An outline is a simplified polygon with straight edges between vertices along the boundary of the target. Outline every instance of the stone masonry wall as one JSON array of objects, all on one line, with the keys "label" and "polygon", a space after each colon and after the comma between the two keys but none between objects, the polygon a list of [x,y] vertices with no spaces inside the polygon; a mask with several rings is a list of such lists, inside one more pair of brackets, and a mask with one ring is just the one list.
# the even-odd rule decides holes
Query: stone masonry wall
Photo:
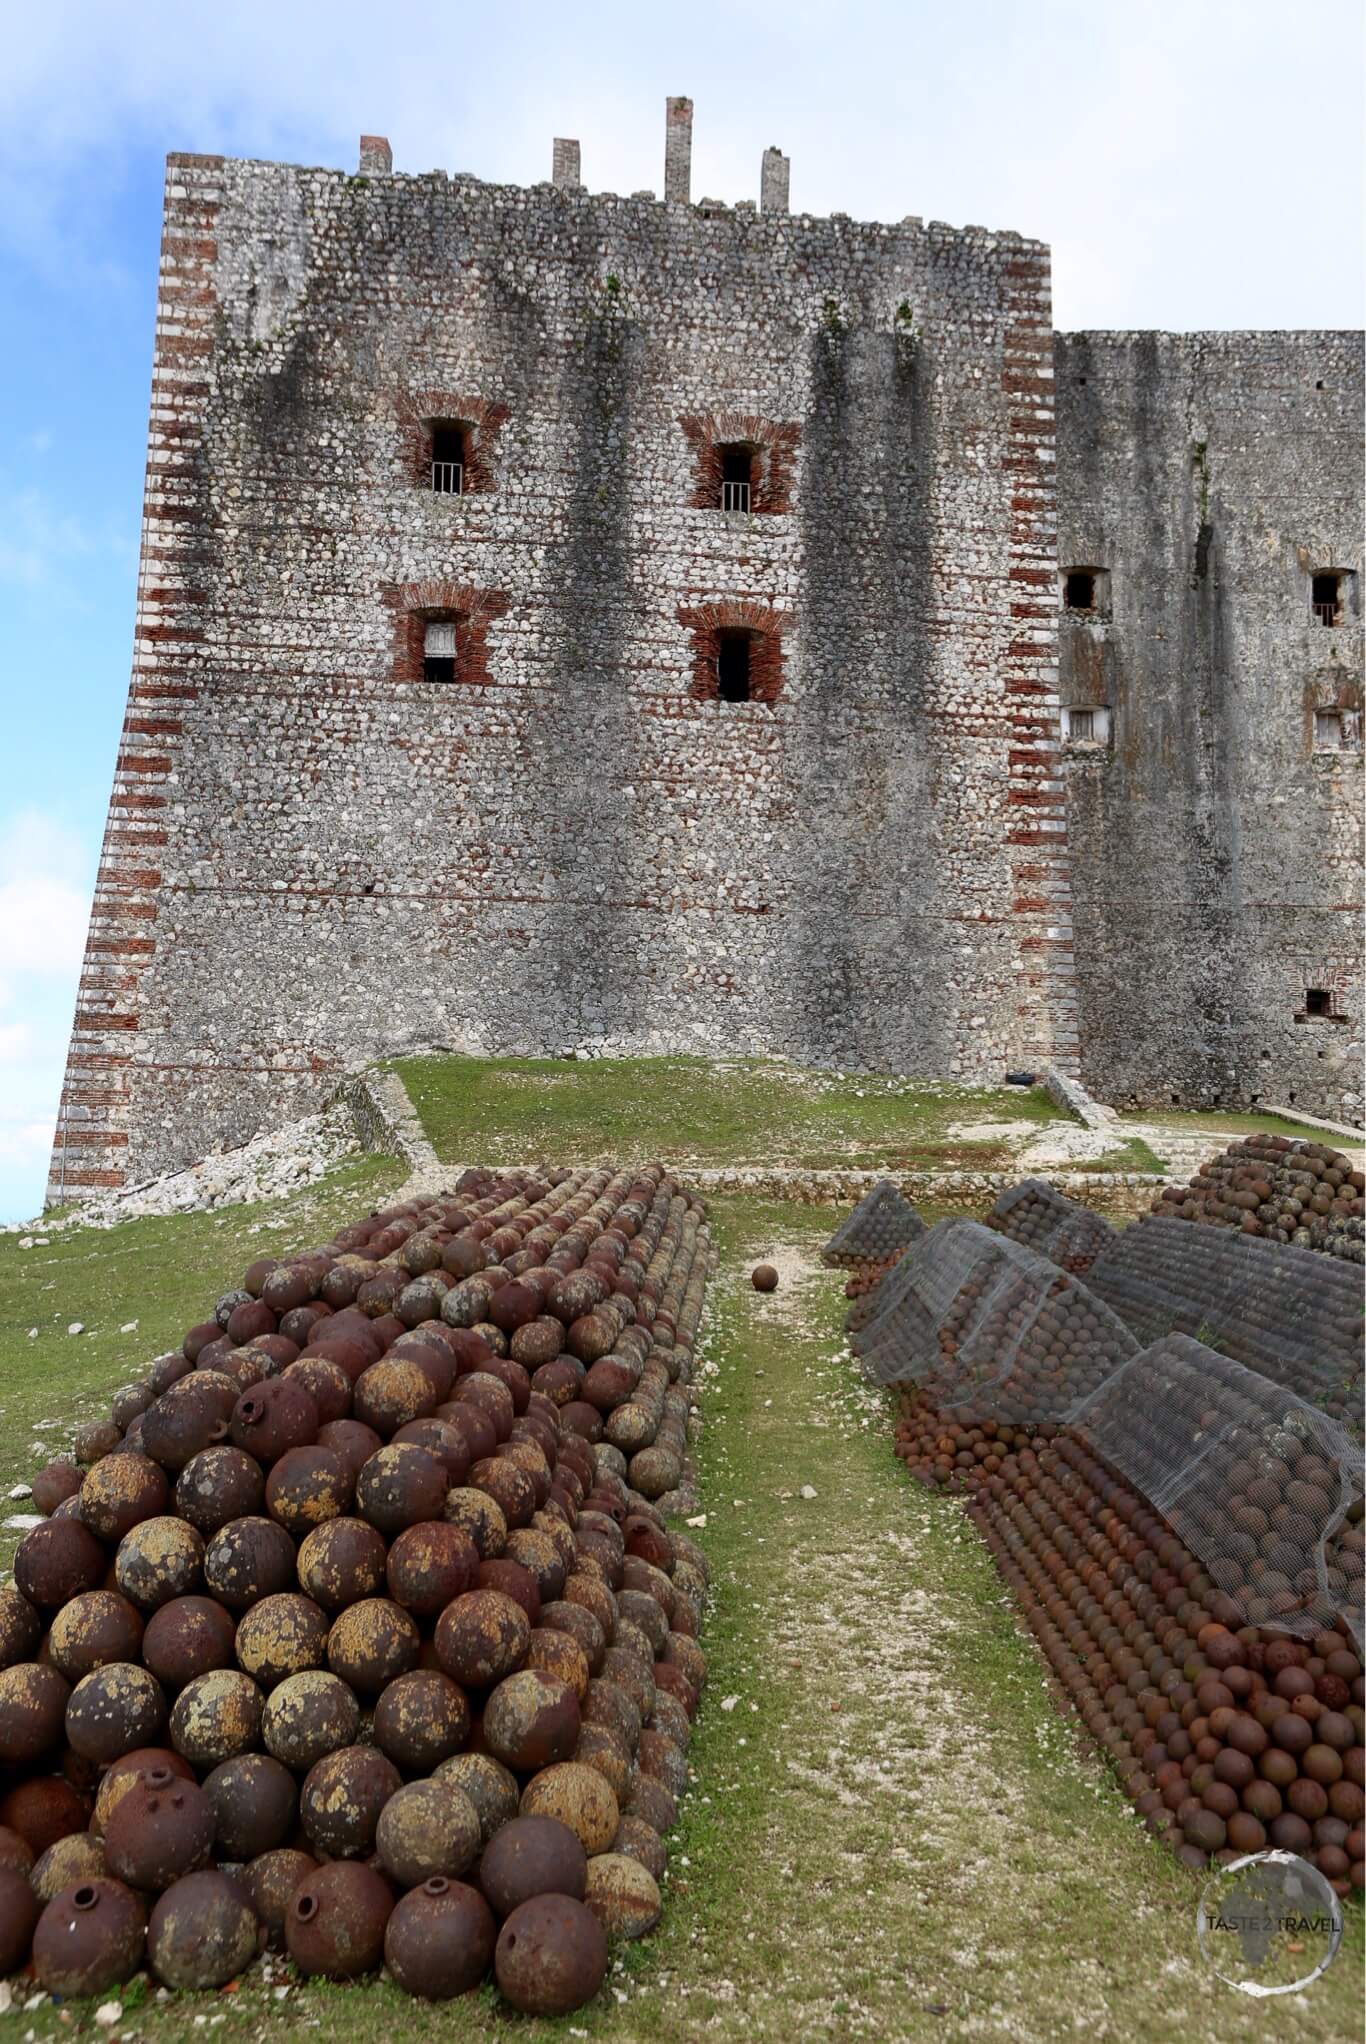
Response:
[{"label": "stone masonry wall", "polygon": [[[54,1155],[54,1192],[141,1178],[315,1106],[364,1058],[437,1042],[470,1050],[760,1051],[986,1083],[1018,1064],[1075,1067],[1077,1040],[1057,730],[1052,368],[1048,251],[1013,234],[794,216],[768,211],[389,174],[385,144],[370,137],[363,176],[195,156],[169,159],[134,667]],[[698,425],[755,443],[774,506],[745,517],[698,505]],[[756,701],[725,702],[698,682],[718,631],[756,629]],[[466,425],[469,495],[425,488],[432,419]],[[421,679],[426,620],[456,623],[456,680]]]},{"label": "stone masonry wall", "polygon": [[[1083,1081],[1104,1101],[1230,1107],[1275,1102],[1362,1123],[1361,859],[1362,817],[1361,691],[1362,355],[1360,334],[1311,333],[1077,334],[1057,336],[1059,565],[1102,570],[1095,613],[1061,613],[1060,692],[1064,706],[1108,705],[1114,719],[1111,745],[1067,744],[1064,754],[1073,873]],[[1312,575],[1333,569],[1353,572],[1336,625],[1319,624],[1311,609]],[[1315,711],[1339,712],[1329,730],[1347,749],[1315,748]],[[1329,1015],[1307,1013],[1307,989],[1330,996]]]}]

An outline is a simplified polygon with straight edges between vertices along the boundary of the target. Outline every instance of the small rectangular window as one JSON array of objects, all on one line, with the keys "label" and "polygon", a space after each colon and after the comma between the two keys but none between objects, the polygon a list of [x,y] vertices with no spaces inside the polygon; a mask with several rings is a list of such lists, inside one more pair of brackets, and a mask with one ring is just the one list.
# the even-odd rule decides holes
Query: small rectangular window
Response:
[{"label": "small rectangular window", "polygon": [[432,430],[431,486],[434,493],[445,494],[463,494],[465,478],[465,435],[463,427],[456,424],[434,424]]},{"label": "small rectangular window", "polygon": [[1109,744],[1111,733],[1111,714],[1109,708],[1104,706],[1064,708],[1062,712],[1063,739],[1068,744],[1104,746]]},{"label": "small rectangular window", "polygon": [[726,511],[748,513],[752,507],[754,471],[754,450],[746,445],[735,444],[720,448],[722,473],[721,488],[721,508]]},{"label": "small rectangular window", "polygon": [[1065,577],[1064,594],[1065,605],[1069,610],[1090,611],[1096,607],[1096,577],[1093,570],[1075,569],[1067,572]]},{"label": "small rectangular window", "polygon": [[1344,739],[1342,714],[1336,710],[1315,711],[1314,724],[1314,744],[1316,750],[1343,750]]},{"label": "small rectangular window", "polygon": [[453,621],[433,621],[426,624],[424,640],[423,677],[425,682],[436,684],[452,683],[455,679],[456,627]]},{"label": "small rectangular window", "polygon": [[1094,712],[1090,710],[1075,710],[1070,713],[1069,724],[1069,736],[1075,740],[1082,741],[1091,741],[1095,738],[1094,721]]},{"label": "small rectangular window", "polygon": [[751,635],[747,631],[730,630],[719,633],[717,661],[718,693],[721,700],[731,702],[750,701]]},{"label": "small rectangular window", "polygon": [[1332,1002],[1331,989],[1310,988],[1305,991],[1305,1003],[1304,1012],[1311,1016],[1326,1016],[1332,1013]]}]

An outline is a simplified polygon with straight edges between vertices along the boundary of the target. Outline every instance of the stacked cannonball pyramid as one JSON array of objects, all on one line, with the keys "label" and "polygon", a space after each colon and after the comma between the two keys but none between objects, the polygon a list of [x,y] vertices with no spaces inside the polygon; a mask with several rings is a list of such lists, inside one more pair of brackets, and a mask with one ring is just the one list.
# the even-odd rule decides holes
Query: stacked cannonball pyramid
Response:
[{"label": "stacked cannonball pyramid", "polygon": [[924,1220],[890,1180],[881,1180],[867,1193],[822,1249],[822,1261],[830,1268],[844,1268],[850,1272],[845,1295],[853,1300],[867,1295],[913,1242],[926,1232]]},{"label": "stacked cannonball pyramid", "polygon": [[1188,1186],[1166,1186],[1152,1208],[1164,1216],[1239,1229],[1244,1234],[1266,1237],[1361,1264],[1366,1260],[1366,1177],[1340,1152],[1322,1144],[1259,1134],[1233,1144],[1202,1166]]},{"label": "stacked cannonball pyramid", "polygon": [[1067,1198],[1045,1181],[1033,1177],[1003,1191],[985,1218],[986,1226],[1052,1260],[1069,1273],[1083,1275],[1113,1239],[1114,1231],[1101,1215]]},{"label": "stacked cannonball pyramid", "polygon": [[652,1502],[678,1485],[709,1246],[699,1206],[653,1166],[637,1173],[466,1174],[450,1196],[372,1216],[314,1253],[251,1265],[241,1286],[77,1439],[77,1463],[50,1464],[33,1486],[47,1520],[24,1538],[0,1601],[0,1974],[29,1961],[40,1985],[67,1996],[103,1992],[147,1965],[169,1989],[215,1988],[242,1972],[267,1940],[286,1948],[302,1972],[347,1980],[381,1965],[411,1994],[444,1999],[494,1975],[516,2009],[554,2015],[581,2005],[602,1985],[610,1938],[651,1929],[705,1664],[696,1638],[707,1573],[701,1553]]}]

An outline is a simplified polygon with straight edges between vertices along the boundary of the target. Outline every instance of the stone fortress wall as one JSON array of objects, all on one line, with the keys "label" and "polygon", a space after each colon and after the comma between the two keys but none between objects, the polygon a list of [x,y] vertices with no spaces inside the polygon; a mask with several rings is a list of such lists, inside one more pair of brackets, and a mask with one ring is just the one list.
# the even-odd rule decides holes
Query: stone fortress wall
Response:
[{"label": "stone fortress wall", "polygon": [[[52,1193],[136,1180],[314,1106],[363,1059],[430,1044],[482,1051],[761,1052],[987,1084],[1019,1065],[1082,1069],[1097,1092],[1163,1097],[1175,1069],[1192,1104],[1239,1058],[1242,1036],[1211,1027],[1208,996],[1157,1033],[1124,1009],[1125,965],[1158,960],[1167,927],[1130,872],[1150,762],[1146,696],[1182,697],[1184,667],[1155,662],[1145,623],[1173,592],[1122,587],[1189,540],[1181,419],[1135,412],[1114,336],[1058,338],[1063,542],[1109,569],[1108,618],[1063,616],[1065,702],[1112,696],[1113,748],[1059,742],[1054,354],[1047,249],[1010,233],[791,215],[785,157],[764,153],[761,209],[689,197],[690,103],[668,102],[665,199],[587,194],[575,143],[555,143],[553,183],[526,190],[392,171],[387,143],[363,137],[360,175],[194,156],[169,158],[134,665],[54,1155]],[[1238,549],[1237,615],[1271,514],[1307,556],[1340,549],[1355,404],[1332,382],[1312,472],[1287,455],[1261,480],[1239,376],[1204,439],[1218,497],[1212,574]],[[1212,990],[1262,943],[1269,954],[1247,997],[1271,1000],[1275,933],[1239,917],[1246,877],[1206,865],[1203,821],[1230,789],[1200,710],[1201,748],[1157,747],[1193,901],[1241,931],[1179,983]],[[1344,970],[1338,872],[1305,858],[1281,903],[1321,973]],[[1268,1034],[1276,1080],[1309,1107],[1342,1111],[1340,1074],[1315,1056],[1323,1031],[1294,1023]],[[1300,350],[1349,355],[1345,338],[1224,336],[1281,363],[1280,420]],[[1330,786],[1343,803],[1358,754],[1297,759],[1293,813]],[[1226,659],[1198,683],[1255,720],[1272,714],[1273,680],[1230,681]],[[1086,924],[1073,968],[1068,802],[1086,839]],[[1217,384],[1220,343],[1128,337],[1160,365],[1198,358]],[[722,509],[726,450],[749,450],[750,511]],[[1129,503],[1135,435],[1153,438],[1153,484]],[[458,448],[462,493],[432,489],[432,460]],[[1360,626],[1332,645],[1360,691]],[[743,639],[748,700],[729,699]],[[1280,829],[1273,804],[1238,827]],[[1106,370],[1076,382],[1084,351]],[[1319,470],[1339,492],[1319,509]]]}]

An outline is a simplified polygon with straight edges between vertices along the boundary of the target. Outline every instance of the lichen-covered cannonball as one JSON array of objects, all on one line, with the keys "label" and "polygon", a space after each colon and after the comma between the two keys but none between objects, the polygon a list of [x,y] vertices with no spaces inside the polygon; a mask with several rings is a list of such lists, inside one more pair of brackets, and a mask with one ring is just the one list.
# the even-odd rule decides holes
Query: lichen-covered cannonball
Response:
[{"label": "lichen-covered cannonball", "polygon": [[585,1892],[587,1857],[577,1836],[557,1819],[539,1816],[517,1817],[498,1829],[485,1846],[479,1873],[480,1884],[495,1913],[505,1918],[531,1897],[550,1892],[559,1893],[581,1900]]},{"label": "lichen-covered cannonball", "polygon": [[176,1512],[207,1537],[233,1519],[261,1515],[265,1493],[265,1478],[259,1463],[251,1455],[232,1445],[217,1445],[201,1451],[188,1462],[178,1475],[175,1491]]},{"label": "lichen-covered cannonball", "polygon": [[463,1791],[475,1809],[480,1823],[482,1843],[486,1845],[493,1834],[518,1815],[520,1791],[516,1778],[503,1764],[487,1754],[466,1752],[454,1755],[435,1770],[434,1778],[451,1784]]},{"label": "lichen-covered cannonball", "polygon": [[160,1607],[149,1619],[142,1637],[141,1660],[170,1694],[176,1694],[199,1675],[232,1666],[235,1656],[236,1628],[232,1615],[214,1599],[198,1596],[178,1598]]},{"label": "lichen-covered cannonball", "polygon": [[184,1758],[169,1747],[138,1749],[121,1757],[103,1775],[95,1799],[94,1811],[90,1819],[90,1830],[95,1837],[102,1837],[120,1800],[139,1783],[155,1772],[160,1779],[162,1771],[177,1780],[195,1782],[194,1770]]},{"label": "lichen-covered cannonball", "polygon": [[469,1798],[452,1782],[432,1779],[411,1782],[394,1793],[380,1813],[374,1843],[381,1865],[401,1887],[413,1887],[434,1876],[458,1877],[470,1867],[480,1850],[481,1830],[478,1814]]},{"label": "lichen-covered cannonball", "polygon": [[203,1792],[211,1805],[215,1819],[217,1856],[222,1860],[244,1863],[283,1846],[295,1825],[298,1802],[295,1780],[289,1769],[268,1753],[244,1753],[212,1770],[204,1779]]},{"label": "lichen-covered cannonball", "polygon": [[353,1408],[355,1417],[375,1430],[384,1440],[388,1440],[405,1423],[432,1415],[438,1402],[436,1388],[427,1374],[413,1359],[391,1355],[370,1366],[354,1385]]},{"label": "lichen-covered cannonball", "polygon": [[[38,1902],[44,1905],[66,1889],[86,1881],[103,1878],[109,1873],[102,1842],[88,1831],[69,1833],[48,1847],[33,1866],[29,1878],[32,1891]],[[4,1920],[4,1906],[0,1901],[0,1927]],[[0,1971],[6,1970],[0,1961]],[[1,1943],[4,1929],[0,1928]]]},{"label": "lichen-covered cannonball", "polygon": [[271,1945],[278,1950],[284,1943],[286,1915],[291,1898],[302,1882],[317,1870],[318,1863],[309,1853],[293,1848],[281,1847],[258,1856],[245,1867],[242,1875],[258,1918]]},{"label": "lichen-covered cannonball", "polygon": [[521,1799],[521,1814],[555,1817],[577,1834],[589,1857],[610,1851],[620,1818],[617,1796],[600,1771],[576,1761],[567,1761],[545,1767],[530,1780]]},{"label": "lichen-covered cannonball", "polygon": [[241,1671],[223,1669],[198,1677],[181,1692],[171,1712],[171,1743],[180,1754],[199,1770],[209,1769],[259,1746],[264,1700],[257,1684]]},{"label": "lichen-covered cannonball", "polygon": [[350,1510],[355,1484],[345,1460],[333,1449],[320,1444],[291,1447],[272,1464],[265,1486],[266,1509],[271,1519],[293,1536],[301,1539],[314,1528],[338,1518]]},{"label": "lichen-covered cannonball", "polygon": [[428,1450],[413,1443],[391,1443],[372,1456],[362,1468],[356,1483],[357,1512],[389,1540],[410,1525],[441,1517],[447,1488],[446,1468],[442,1460]]},{"label": "lichen-covered cannonball", "polygon": [[628,1813],[621,1817],[612,1848],[612,1853],[635,1859],[650,1873],[657,1883],[663,1879],[668,1859],[661,1835],[643,1817]]},{"label": "lichen-covered cannonball", "polygon": [[373,1742],[408,1775],[426,1775],[463,1749],[470,1731],[470,1709],[462,1689],[445,1674],[433,1669],[418,1669],[393,1679],[383,1688],[374,1709]]},{"label": "lichen-covered cannonball", "polygon": [[147,1916],[142,1902],[122,1882],[107,1878],[82,1882],[65,1890],[47,1905],[33,1935],[33,1966],[39,1985],[48,1991],[66,1996],[94,1995],[129,1980],[142,1964]]},{"label": "lichen-covered cannonball", "polygon": [[204,1550],[204,1579],[213,1596],[234,1611],[244,1610],[262,1598],[294,1587],[296,1560],[294,1544],[285,1529],[268,1518],[247,1517],[230,1521],[211,1536]]},{"label": "lichen-covered cannonball", "polygon": [[15,1588],[28,1605],[53,1610],[83,1592],[101,1586],[107,1569],[107,1556],[103,1545],[89,1529],[77,1519],[59,1518],[50,1520],[26,1533],[15,1552],[13,1566]]},{"label": "lichen-covered cannonball", "polygon": [[416,1667],[422,1643],[416,1623],[401,1607],[384,1597],[370,1598],[341,1612],[332,1624],[327,1641],[327,1666],[362,1697],[377,1697],[386,1683]]},{"label": "lichen-covered cannonball", "polygon": [[463,1687],[487,1688],[521,1667],[529,1646],[531,1627],[524,1610],[512,1599],[497,1591],[475,1590],[455,1599],[442,1613],[436,1627],[433,1645],[440,1668]]},{"label": "lichen-covered cannonball", "polygon": [[65,1714],[72,1687],[57,1668],[34,1662],[23,1662],[0,1671],[0,1768],[12,1765],[28,1766],[56,1747],[63,1739]]},{"label": "lichen-covered cannonball", "polygon": [[306,1772],[325,1755],[355,1742],[360,1720],[360,1706],[353,1690],[332,1673],[313,1669],[288,1677],[271,1691],[265,1705],[262,1724],[262,1742],[267,1752],[295,1771]]},{"label": "lichen-covered cannonball", "polygon": [[407,1527],[397,1534],[390,1547],[387,1562],[387,1584],[391,1598],[419,1619],[434,1618],[455,1598],[476,1587],[481,1556],[468,1534],[458,1526],[439,1519]]},{"label": "lichen-covered cannonball", "polygon": [[491,1965],[497,1934],[496,1922],[483,1896],[474,1887],[439,1875],[410,1890],[396,1905],[385,1930],[384,1957],[388,1971],[403,1991],[424,2000],[443,2000],[468,1992],[480,1984]]},{"label": "lichen-covered cannonball", "polygon": [[82,1593],[55,1613],[48,1635],[47,1654],[53,1666],[72,1682],[111,1662],[139,1660],[144,1630],[141,1613],[125,1598],[109,1590],[96,1590]]},{"label": "lichen-covered cannonball", "polygon": [[140,1522],[165,1514],[170,1500],[170,1487],[163,1469],[146,1455],[124,1451],[105,1455],[88,1470],[81,1485],[79,1512],[82,1522],[101,1540],[115,1545]]},{"label": "lichen-covered cannonball", "polygon": [[554,1675],[570,1687],[581,1702],[586,1695],[590,1676],[589,1664],[577,1642],[566,1632],[538,1625],[533,1630],[529,1645],[526,1665]]},{"label": "lichen-covered cannonball", "polygon": [[517,1772],[531,1772],[571,1757],[581,1724],[578,1700],[569,1685],[539,1669],[525,1668],[501,1681],[487,1698],[482,1720],[483,1738],[489,1750]]},{"label": "lichen-covered cannonball", "polygon": [[589,1858],[585,1902],[609,1937],[632,1939],[648,1934],[658,1923],[663,1906],[656,1878],[638,1858],[610,1851]]},{"label": "lichen-covered cannonball", "polygon": [[150,1968],[157,1979],[172,1990],[199,1991],[217,1988],[236,1978],[250,1963],[260,1947],[261,1929],[245,1886],[221,1871],[207,1870],[187,1874],[161,1895],[152,1912],[147,1931],[147,1951]]},{"label": "lichen-covered cannonball", "polygon": [[535,1487],[529,1474],[503,1454],[476,1462],[470,1470],[469,1486],[483,1491],[495,1501],[510,1529],[527,1526],[537,1507]]},{"label": "lichen-covered cannonball", "polygon": [[598,1919],[584,1904],[559,1894],[542,1894],[521,1905],[504,1923],[495,1950],[495,1971],[500,1990],[512,2006],[525,2013],[551,2016],[569,2013],[593,1998],[605,1978],[608,1960],[607,1938]]},{"label": "lichen-covered cannonball", "polygon": [[341,1980],[356,1978],[376,1968],[383,1957],[385,1930],[394,1906],[394,1892],[385,1877],[367,1865],[345,1860],[322,1866],[307,1876],[291,1896],[285,1914],[285,1934],[288,1953],[303,1974]]},{"label": "lichen-covered cannonball", "polygon": [[311,1848],[326,1860],[365,1857],[373,1851],[379,1818],[384,1806],[402,1785],[398,1769],[376,1748],[354,1744],[319,1759],[305,1779],[300,1800],[301,1820]]},{"label": "lichen-covered cannonball", "polygon": [[508,1523],[498,1503],[485,1491],[466,1486],[455,1486],[448,1491],[444,1503],[444,1515],[447,1521],[458,1526],[470,1536],[482,1560],[496,1559],[504,1552],[508,1536]]},{"label": "lichen-covered cannonball", "polygon": [[324,1664],[329,1634],[328,1616],[312,1599],[297,1592],[284,1592],[261,1599],[242,1615],[236,1630],[236,1656],[241,1669],[268,1690],[290,1675]]},{"label": "lichen-covered cannonball", "polygon": [[383,1536],[363,1519],[338,1516],[310,1531],[299,1547],[297,1568],[300,1587],[323,1608],[334,1613],[380,1592],[385,1588],[387,1548]]},{"label": "lichen-covered cannonball", "polygon": [[42,1621],[32,1604],[14,1585],[0,1586],[0,1671],[18,1663],[30,1660],[38,1649],[42,1634]]},{"label": "lichen-covered cannonball", "polygon": [[165,1697],[157,1680],[145,1667],[129,1662],[105,1664],[80,1680],[72,1691],[65,1710],[66,1739],[74,1752],[104,1768],[131,1750],[152,1743],[166,1723],[167,1709]]}]

